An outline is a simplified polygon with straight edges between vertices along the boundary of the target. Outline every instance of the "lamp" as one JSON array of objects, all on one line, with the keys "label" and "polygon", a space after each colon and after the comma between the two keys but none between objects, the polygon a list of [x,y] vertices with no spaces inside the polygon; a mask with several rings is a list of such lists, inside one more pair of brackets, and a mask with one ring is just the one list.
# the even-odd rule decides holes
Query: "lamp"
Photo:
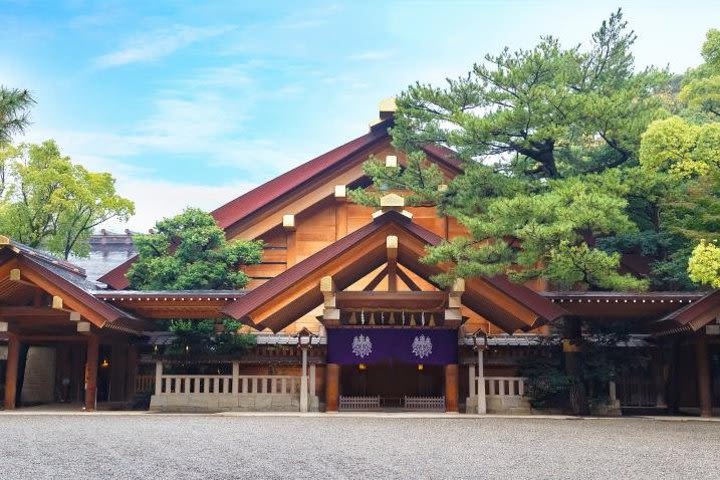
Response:
[{"label": "lamp", "polygon": [[103,358],[103,359],[100,365],[102,369],[103,368],[107,368],[111,365],[110,364],[107,358]]}]

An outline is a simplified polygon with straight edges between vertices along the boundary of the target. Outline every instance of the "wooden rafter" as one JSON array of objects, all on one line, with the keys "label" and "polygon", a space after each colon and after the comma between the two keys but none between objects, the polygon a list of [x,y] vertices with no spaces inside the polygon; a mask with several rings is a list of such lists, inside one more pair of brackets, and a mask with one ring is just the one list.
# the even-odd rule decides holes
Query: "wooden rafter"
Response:
[{"label": "wooden rafter", "polygon": [[405,283],[408,288],[413,291],[420,291],[422,290],[401,268],[397,268],[397,274],[400,279]]},{"label": "wooden rafter", "polygon": [[381,282],[388,274],[388,267],[386,264],[378,273],[367,285],[363,290],[366,291],[373,291]]}]

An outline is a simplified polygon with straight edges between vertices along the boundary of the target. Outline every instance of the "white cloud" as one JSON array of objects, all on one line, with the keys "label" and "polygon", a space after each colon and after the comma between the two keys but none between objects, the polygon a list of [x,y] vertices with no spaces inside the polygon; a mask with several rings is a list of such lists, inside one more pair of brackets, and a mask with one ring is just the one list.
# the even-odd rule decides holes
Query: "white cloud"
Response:
[{"label": "white cloud", "polygon": [[255,184],[243,183],[228,185],[207,185],[138,178],[120,178],[117,183],[118,194],[131,199],[135,202],[136,213],[126,225],[111,222],[103,226],[111,230],[120,230],[128,228],[134,231],[146,231],[154,226],[157,220],[175,215],[182,212],[188,206],[200,208],[206,211],[211,211],[255,187]]},{"label": "white cloud", "polygon": [[117,50],[103,55],[95,59],[95,65],[100,68],[110,68],[135,63],[152,61],[169,55],[180,49],[204,39],[215,37],[233,30],[233,26],[205,27],[194,27],[182,25],[176,25],[169,28],[162,29],[151,33],[138,36],[128,41],[126,45]]}]

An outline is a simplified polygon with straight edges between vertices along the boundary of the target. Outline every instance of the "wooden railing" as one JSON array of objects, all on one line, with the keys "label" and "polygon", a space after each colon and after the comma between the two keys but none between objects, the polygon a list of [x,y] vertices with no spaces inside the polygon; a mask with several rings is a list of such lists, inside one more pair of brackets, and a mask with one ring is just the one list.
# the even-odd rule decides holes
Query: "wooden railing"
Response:
[{"label": "wooden railing", "polygon": [[434,410],[445,411],[445,396],[437,397],[418,397],[404,396],[404,408],[408,409],[423,410]]},{"label": "wooden railing", "polygon": [[525,379],[522,377],[485,377],[485,388],[486,396],[509,397],[523,397],[525,394]]},{"label": "wooden railing", "polygon": [[300,376],[256,375],[242,375],[235,378],[231,375],[162,375],[159,383],[160,391],[154,393],[166,395],[176,394],[180,395],[195,394],[237,394],[241,395],[250,394],[256,395],[260,394],[269,395],[300,395]]},{"label": "wooden railing", "polygon": [[380,396],[340,396],[339,403],[339,410],[375,410],[380,408]]}]

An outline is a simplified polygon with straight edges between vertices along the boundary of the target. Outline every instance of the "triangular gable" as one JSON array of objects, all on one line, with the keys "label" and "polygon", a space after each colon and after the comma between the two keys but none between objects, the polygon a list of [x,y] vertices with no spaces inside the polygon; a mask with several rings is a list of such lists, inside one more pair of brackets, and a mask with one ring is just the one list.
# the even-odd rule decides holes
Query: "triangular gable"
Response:
[{"label": "triangular gable", "polygon": [[[391,139],[387,129],[393,125],[393,118],[389,117],[372,127],[369,133],[362,135],[279,176],[240,196],[211,212],[220,227],[224,229],[229,236],[235,237],[238,231],[243,230],[245,225],[253,222],[253,218],[285,201],[300,188],[308,188],[344,169],[364,161],[370,150],[384,143],[388,145]],[[462,164],[453,151],[443,146],[429,145],[422,147],[429,159],[441,165],[445,170],[458,175],[462,170]],[[127,289],[129,285],[126,275],[137,257],[133,256],[98,279],[115,290]],[[352,182],[360,179],[352,177]]]},{"label": "triangular gable", "polygon": [[78,313],[97,328],[110,328],[139,334],[148,323],[95,297],[90,289],[93,285],[85,279],[83,270],[65,261],[56,259],[45,253],[10,240],[5,237],[0,237],[0,250],[3,254],[0,258],[0,274],[6,279],[11,270],[19,269],[20,277],[14,281],[32,285],[50,295],[62,298],[63,306]]},{"label": "triangular gable", "polygon": [[[442,238],[416,224],[398,212],[390,211],[378,217],[371,223],[348,235],[292,267],[248,293],[242,300],[225,307],[222,311],[232,317],[260,329],[269,328],[274,331],[279,331],[322,302],[323,298],[319,288],[319,279],[330,274],[341,291],[363,276],[368,274],[385,262],[386,249],[385,238],[389,235],[399,236],[398,262],[425,279],[441,271],[438,267],[424,265],[418,259],[423,256],[426,245],[438,245]],[[479,278],[467,280],[463,303],[501,328],[510,333],[520,330],[527,331],[564,315],[565,311],[526,287],[513,284],[502,278]]]}]

